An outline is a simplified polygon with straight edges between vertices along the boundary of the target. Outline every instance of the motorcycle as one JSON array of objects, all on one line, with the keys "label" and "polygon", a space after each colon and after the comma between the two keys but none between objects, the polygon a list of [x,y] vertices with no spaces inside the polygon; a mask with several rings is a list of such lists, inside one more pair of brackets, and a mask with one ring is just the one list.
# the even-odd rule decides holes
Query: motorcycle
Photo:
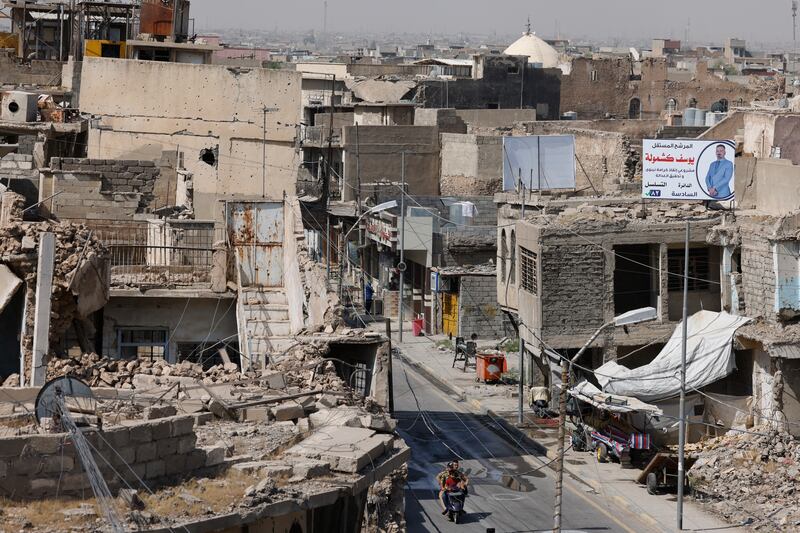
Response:
[{"label": "motorcycle", "polygon": [[457,524],[461,516],[464,512],[464,503],[466,496],[466,492],[462,489],[458,489],[456,490],[448,491],[446,500],[447,504],[447,515],[449,520]]}]

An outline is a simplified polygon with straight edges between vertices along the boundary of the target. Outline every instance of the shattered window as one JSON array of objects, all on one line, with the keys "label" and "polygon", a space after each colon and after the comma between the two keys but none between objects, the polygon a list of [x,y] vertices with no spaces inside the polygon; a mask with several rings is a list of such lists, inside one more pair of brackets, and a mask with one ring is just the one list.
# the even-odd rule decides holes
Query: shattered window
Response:
[{"label": "shattered window", "polygon": [[136,328],[124,329],[122,328],[118,330],[118,349],[119,357],[125,359],[133,359],[133,358],[154,360],[157,359],[165,359],[168,351],[168,331],[165,329],[146,329]]}]

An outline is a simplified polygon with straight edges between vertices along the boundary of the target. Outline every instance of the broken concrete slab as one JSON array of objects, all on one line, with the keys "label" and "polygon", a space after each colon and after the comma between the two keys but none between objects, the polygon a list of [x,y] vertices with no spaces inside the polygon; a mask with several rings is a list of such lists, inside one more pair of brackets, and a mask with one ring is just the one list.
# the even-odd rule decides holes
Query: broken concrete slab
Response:
[{"label": "broken concrete slab", "polygon": [[0,264],[0,311],[2,311],[11,300],[11,299],[22,284],[22,280],[15,275],[6,265]]},{"label": "broken concrete slab", "polygon": [[298,403],[291,401],[272,407],[270,410],[276,421],[287,421],[304,417],[305,413],[303,406]]},{"label": "broken concrete slab", "polygon": [[333,470],[350,473],[355,473],[378,458],[383,455],[394,439],[393,435],[379,434],[370,429],[346,427],[324,427],[287,451],[287,455],[301,456],[329,462]]},{"label": "broken concrete slab", "polygon": [[313,428],[320,428],[328,426],[338,426],[361,427],[361,418],[363,411],[355,407],[347,407],[343,406],[335,409],[322,409],[309,415],[309,420]]},{"label": "broken concrete slab", "polygon": [[330,474],[331,468],[330,462],[310,459],[305,459],[292,463],[293,475],[290,481],[298,481],[312,479]]}]

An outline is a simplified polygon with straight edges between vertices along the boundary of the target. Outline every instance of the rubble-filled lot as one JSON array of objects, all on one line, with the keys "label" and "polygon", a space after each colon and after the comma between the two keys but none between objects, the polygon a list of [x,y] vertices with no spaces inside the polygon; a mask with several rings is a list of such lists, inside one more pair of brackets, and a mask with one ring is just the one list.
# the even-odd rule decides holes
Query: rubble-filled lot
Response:
[{"label": "rubble-filled lot", "polygon": [[776,431],[766,426],[752,428],[746,433],[735,433],[686,447],[699,453],[698,460],[688,472],[691,485],[699,499],[703,500],[714,511],[732,524],[749,524],[752,528],[765,531],[797,531],[800,526],[800,442],[790,434]]},{"label": "rubble-filled lot", "polygon": [[[95,459],[116,498],[113,505],[128,529],[144,531],[178,527],[212,519],[242,524],[275,512],[275,505],[289,504],[298,510],[330,505],[348,494],[364,495],[371,506],[382,509],[369,530],[398,531],[404,529],[402,492],[409,449],[394,434],[395,423],[376,403],[355,394],[337,374],[325,341],[301,343],[266,369],[241,372],[232,362],[206,369],[191,363],[171,365],[162,361],[108,360],[92,354],[50,361],[47,377],[71,375],[95,385],[96,413],[82,413],[84,421],[99,417],[103,429],[90,428],[86,438],[95,443]],[[46,497],[32,499],[13,492],[12,479],[0,480],[3,527],[34,532],[107,530],[107,525],[72,449],[69,434],[51,434],[30,415],[33,404],[19,399],[0,411],[0,470],[13,471],[30,496],[44,490]],[[67,457],[69,470],[64,470],[63,454]],[[31,466],[22,469],[22,455]]]}]

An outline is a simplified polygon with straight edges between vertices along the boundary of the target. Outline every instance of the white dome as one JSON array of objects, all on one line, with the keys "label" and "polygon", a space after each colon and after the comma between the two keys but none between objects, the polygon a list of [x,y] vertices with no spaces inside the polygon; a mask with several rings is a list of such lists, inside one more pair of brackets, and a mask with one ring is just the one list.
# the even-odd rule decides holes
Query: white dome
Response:
[{"label": "white dome", "polygon": [[555,49],[533,33],[529,32],[525,32],[522,37],[509,46],[504,52],[506,55],[527,56],[529,63],[536,63],[541,64],[543,68],[554,68],[559,66],[559,54]]}]

